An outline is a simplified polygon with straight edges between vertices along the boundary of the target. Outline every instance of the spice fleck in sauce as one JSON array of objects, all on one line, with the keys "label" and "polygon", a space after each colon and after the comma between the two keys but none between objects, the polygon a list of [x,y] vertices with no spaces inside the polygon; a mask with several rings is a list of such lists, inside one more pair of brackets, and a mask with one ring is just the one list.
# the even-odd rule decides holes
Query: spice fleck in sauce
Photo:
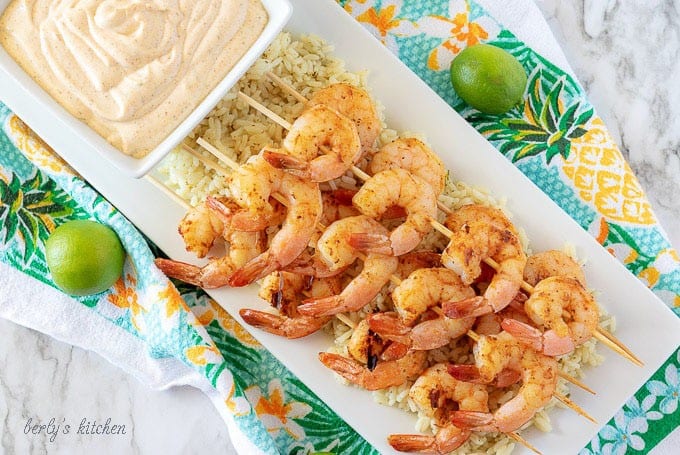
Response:
[{"label": "spice fleck in sauce", "polygon": [[266,24],[267,14],[259,0],[13,0],[0,17],[0,44],[34,80],[70,113],[86,123],[122,152],[135,157],[142,157],[154,148],[174,130],[221,80],[258,37]]}]

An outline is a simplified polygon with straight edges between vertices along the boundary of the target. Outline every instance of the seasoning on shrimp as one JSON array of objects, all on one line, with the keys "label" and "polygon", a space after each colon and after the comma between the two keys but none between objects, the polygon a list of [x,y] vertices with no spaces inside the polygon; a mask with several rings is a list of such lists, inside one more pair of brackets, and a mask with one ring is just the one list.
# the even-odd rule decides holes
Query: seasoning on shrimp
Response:
[{"label": "seasoning on shrimp", "polygon": [[384,170],[398,168],[406,170],[426,181],[438,196],[444,189],[446,181],[446,169],[440,158],[428,147],[421,141],[415,138],[398,138],[384,146],[372,156],[368,169],[371,174],[376,174]]},{"label": "seasoning on shrimp", "polygon": [[494,413],[461,410],[453,412],[452,419],[454,425],[471,430],[509,433],[518,429],[532,418],[536,412],[548,403],[556,391],[558,375],[557,361],[553,358],[529,349],[506,332],[495,335],[482,335],[474,346],[475,368],[472,376],[470,365],[450,365],[447,370],[456,378],[469,381],[473,379],[478,383],[489,384],[507,369],[520,373],[522,383],[515,396],[503,404]]},{"label": "seasoning on shrimp", "polygon": [[188,250],[196,253],[198,257],[204,257],[220,234],[228,244],[228,254],[224,256],[210,259],[206,266],[200,267],[179,261],[161,258],[155,260],[156,266],[168,276],[206,289],[223,287],[227,285],[232,274],[239,268],[262,252],[266,241],[266,235],[261,231],[247,232],[234,229],[231,222],[234,216],[241,211],[240,207],[230,200],[208,197],[203,205],[189,211],[181,221],[179,231],[185,241]]},{"label": "seasoning on shrimp", "polygon": [[308,109],[295,120],[283,142],[281,151],[266,150],[263,155],[266,160],[275,167],[283,169],[304,179],[316,182],[325,182],[339,177],[361,158],[361,145],[357,130],[353,122],[333,109],[324,105],[317,105]]},{"label": "seasoning on shrimp", "polygon": [[[273,168],[259,155],[250,159],[246,165],[239,168],[238,180],[233,178],[232,182],[238,181],[239,185],[231,185],[238,190],[240,199],[245,202],[254,201],[256,206],[263,207],[269,217],[272,210],[268,200],[275,192],[285,199],[287,208],[286,215],[280,230],[271,238],[268,250],[262,253],[232,274],[229,280],[229,285],[237,287],[246,285],[288,265],[304,251],[311,237],[314,233],[322,212],[321,194],[317,183],[305,181],[283,171]],[[249,220],[256,224],[262,221],[261,214],[251,211],[241,212],[234,217],[243,214],[238,220],[245,228]]]},{"label": "seasoning on shrimp", "polygon": [[499,266],[483,295],[456,302],[448,302],[443,305],[446,315],[455,318],[476,316],[499,311],[509,304],[519,291],[526,262],[526,257],[514,227],[500,210],[478,205],[468,205],[446,217],[446,226],[455,233],[442,254],[442,263],[460,275],[464,283],[470,284],[480,275],[482,260],[489,258],[497,262]]},{"label": "seasoning on shrimp", "polygon": [[[391,276],[396,270],[398,262],[397,258],[376,253],[368,253],[363,260],[363,266],[361,272],[337,295],[320,299],[308,299],[298,309],[303,314],[312,316],[331,315],[348,311],[356,311],[371,302],[389,280]],[[348,241],[353,232],[371,232],[380,235],[388,232],[381,224],[371,218],[364,215],[360,215],[339,220],[329,226],[319,240],[317,249],[331,269],[341,268],[353,263],[359,258],[360,254]]]},{"label": "seasoning on shrimp", "polygon": [[268,301],[279,310],[279,315],[253,309],[241,309],[239,313],[246,323],[271,333],[291,339],[300,338],[311,334],[319,330],[329,321],[331,317],[311,317],[300,315],[297,311],[297,307],[304,292],[315,297],[323,297],[339,293],[341,289],[339,277],[334,277],[311,280],[311,285],[305,276],[285,272],[271,273],[264,279],[259,293],[260,297]]},{"label": "seasoning on shrimp", "polygon": [[591,294],[586,291],[578,280],[567,276],[554,276],[543,279],[535,286],[532,294],[524,304],[524,308],[529,318],[537,325],[545,328],[544,332],[525,323],[511,319],[504,320],[502,324],[503,328],[514,336],[534,349],[547,355],[554,356],[561,355],[571,352],[578,346],[590,339],[597,328],[599,321],[599,312],[596,304]]},{"label": "seasoning on shrimp", "polygon": [[435,436],[412,434],[393,434],[388,437],[389,444],[396,450],[406,452],[446,454],[460,447],[471,435],[471,430],[460,428],[451,423],[450,416],[453,410],[481,412],[488,413],[488,395],[486,386],[457,380],[448,373],[446,364],[438,363],[425,370],[412,385],[409,391],[409,396],[421,413],[435,420],[439,429]]},{"label": "seasoning on shrimp", "polygon": [[427,182],[403,169],[396,168],[382,171],[369,178],[353,198],[354,205],[365,215],[378,219],[392,206],[399,206],[405,208],[407,216],[406,220],[387,235],[358,231],[351,235],[350,241],[356,248],[365,251],[399,256],[413,250],[431,230],[431,220],[435,218],[437,213],[436,196],[433,189]]},{"label": "seasoning on shrimp", "polygon": [[382,128],[382,124],[375,107],[374,103],[366,91],[360,88],[344,83],[336,83],[316,91],[307,104],[312,105],[322,104],[336,110],[341,114],[349,118],[355,125],[361,143],[362,153],[372,150],[379,135]]}]

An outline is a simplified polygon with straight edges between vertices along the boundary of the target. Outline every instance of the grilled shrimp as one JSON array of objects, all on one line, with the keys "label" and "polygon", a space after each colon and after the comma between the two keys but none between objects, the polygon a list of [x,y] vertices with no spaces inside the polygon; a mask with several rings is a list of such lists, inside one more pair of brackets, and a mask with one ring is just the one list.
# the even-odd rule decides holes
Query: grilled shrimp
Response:
[{"label": "grilled shrimp", "polygon": [[[358,215],[360,213],[352,206],[351,199],[355,192],[339,189],[322,193],[323,210],[321,218],[316,234],[312,238],[313,242],[316,244],[327,226],[340,219]],[[330,277],[343,273],[350,264],[343,267],[331,269],[329,265],[321,253],[317,251],[313,253],[306,251],[296,258],[292,263],[285,267],[285,270],[294,273],[305,275],[310,275],[319,278]]]},{"label": "grilled shrimp", "polygon": [[408,352],[408,347],[383,338],[369,328],[368,317],[361,320],[354,329],[347,345],[348,353],[355,359],[363,364],[367,365],[369,370],[374,369],[379,360],[387,361],[391,360],[395,360],[404,356]]},{"label": "grilled shrimp", "polygon": [[581,267],[577,262],[564,252],[557,250],[550,250],[543,252],[532,255],[528,259],[524,271],[524,280],[529,284],[533,286],[537,284],[544,279],[553,276],[568,276],[577,279],[585,288],[586,284],[585,275]]},{"label": "grilled shrimp", "polygon": [[[298,308],[300,313],[311,316],[330,315],[348,311],[357,311],[370,302],[388,281],[397,268],[398,260],[394,257],[369,252],[363,260],[363,267],[361,271],[343,290],[340,294],[322,299],[308,299]],[[332,271],[352,264],[360,256],[359,252],[348,243],[348,239],[352,232],[372,232],[379,235],[388,231],[380,223],[364,215],[340,219],[329,226],[319,240],[317,250],[322,256]]]},{"label": "grilled shrimp", "polygon": [[435,195],[442,194],[446,181],[446,169],[440,158],[420,140],[413,138],[399,138],[385,145],[372,156],[368,170],[372,175],[388,169],[401,168],[419,177],[425,181],[433,188]]},{"label": "grilled shrimp", "polygon": [[199,257],[205,256],[215,240],[219,231],[229,246],[227,255],[216,258],[211,258],[206,266],[200,267],[187,263],[161,258],[156,258],[155,263],[166,275],[203,288],[217,288],[227,285],[231,276],[237,269],[262,252],[266,239],[264,232],[244,232],[233,229],[231,220],[241,209],[232,200],[218,199],[209,196],[200,208],[189,211],[180,225],[180,232],[185,239],[188,249],[196,252]]},{"label": "grilled shrimp", "polygon": [[197,257],[202,258],[206,256],[216,240],[223,235],[225,228],[222,218],[212,210],[204,203],[197,207],[190,209],[184,216],[180,222],[178,230],[185,243],[186,250],[195,253]]},{"label": "grilled shrimp", "polygon": [[549,402],[556,390],[558,375],[558,366],[555,359],[525,347],[505,331],[497,335],[482,335],[474,347],[475,367],[468,365],[449,365],[448,371],[455,378],[461,380],[489,384],[507,370],[513,370],[521,375],[521,385],[516,396],[502,405],[493,413],[462,410],[453,412],[452,423],[459,427],[479,431],[502,432],[506,433],[514,431],[530,420],[539,409]]},{"label": "grilled shrimp", "polygon": [[397,313],[391,312],[372,314],[368,316],[368,323],[371,330],[386,340],[397,342],[412,350],[429,350],[438,348],[463,335],[473,326],[476,318],[453,319],[438,315],[433,312],[426,312],[425,316],[431,315],[412,327],[403,322]]},{"label": "grilled shrimp", "polygon": [[392,298],[395,308],[404,324],[412,326],[426,310],[445,301],[458,301],[472,297],[476,294],[472,288],[464,284],[455,272],[446,268],[440,267],[436,268],[426,268],[415,270],[392,291]]},{"label": "grilled shrimp", "polygon": [[587,292],[580,282],[574,278],[563,276],[554,276],[543,279],[535,286],[532,295],[524,304],[524,309],[529,318],[537,325],[545,327],[545,332],[522,322],[511,319],[505,319],[502,324],[504,329],[523,342],[528,344],[533,348],[547,355],[553,356],[565,354],[573,351],[575,347],[590,339],[597,328],[599,321],[599,314],[597,306],[591,294]]},{"label": "grilled shrimp", "polygon": [[357,231],[350,238],[350,242],[357,248],[361,250],[396,256],[404,254],[414,249],[431,229],[431,220],[435,218],[437,213],[436,196],[433,189],[427,182],[403,169],[390,169],[380,172],[368,179],[353,198],[353,203],[363,214],[377,219],[390,207],[395,205],[405,208],[407,215],[406,220],[388,235]]},{"label": "grilled shrimp", "polygon": [[378,361],[373,369],[355,360],[337,354],[325,352],[319,353],[319,358],[322,363],[352,383],[368,390],[377,390],[399,385],[418,376],[426,366],[427,351],[412,351],[397,360],[385,361]]},{"label": "grilled shrimp", "polygon": [[297,311],[297,306],[303,293],[316,297],[322,297],[337,294],[341,289],[339,278],[314,279],[286,272],[271,273],[264,279],[258,295],[269,302],[279,310],[279,314],[251,309],[241,309],[239,313],[246,323],[271,333],[291,339],[300,338],[315,332],[321,328],[329,321],[331,317],[311,317],[300,315]]},{"label": "grilled shrimp", "polygon": [[399,451],[411,452],[445,454],[455,450],[469,438],[471,431],[459,428],[452,424],[449,417],[453,410],[480,412],[488,413],[488,395],[486,386],[457,380],[448,373],[446,364],[440,363],[425,370],[418,378],[410,389],[409,396],[421,413],[435,420],[440,428],[435,436],[411,434],[393,434],[388,437],[388,441],[393,448]]},{"label": "grilled shrimp", "polygon": [[412,251],[406,254],[399,256],[399,261],[396,273],[397,276],[403,280],[408,277],[411,273],[419,269],[426,268],[441,267],[441,255],[433,251],[422,250],[420,251]]},{"label": "grilled shrimp", "polygon": [[454,235],[442,255],[442,263],[460,275],[464,283],[471,284],[481,273],[481,264],[484,259],[493,259],[499,266],[482,297],[475,297],[457,302],[448,302],[443,305],[446,315],[455,318],[476,316],[499,311],[509,304],[519,291],[526,262],[526,256],[513,226],[500,210],[478,205],[465,206],[447,217],[446,225],[453,231]]},{"label": "grilled shrimp", "polygon": [[282,144],[282,150],[278,152],[268,150],[263,153],[264,158],[273,166],[281,168],[306,180],[310,180],[314,182],[325,182],[339,177],[361,158],[362,149],[356,127],[352,121],[332,108],[320,104],[305,110],[296,120],[291,127]]},{"label": "grilled shrimp", "polygon": [[345,83],[337,83],[316,91],[309,101],[308,105],[313,105],[322,104],[336,110],[341,114],[347,117],[355,124],[363,153],[373,148],[382,128],[382,123],[379,117],[374,104],[366,91],[360,88],[355,87]]},{"label": "grilled shrimp", "polygon": [[[234,273],[228,282],[232,286],[244,286],[288,265],[304,251],[310,239],[314,233],[322,212],[322,206],[321,195],[318,184],[302,180],[292,175],[269,166],[261,157],[257,156],[250,159],[247,165],[254,164],[246,171],[241,166],[239,179],[243,184],[240,189],[250,188],[254,192],[250,196],[253,200],[261,202],[268,201],[270,195],[277,192],[286,200],[287,212],[281,228],[272,238],[268,250],[254,258]],[[256,181],[262,182],[266,185],[255,187],[248,187],[247,173]]]}]

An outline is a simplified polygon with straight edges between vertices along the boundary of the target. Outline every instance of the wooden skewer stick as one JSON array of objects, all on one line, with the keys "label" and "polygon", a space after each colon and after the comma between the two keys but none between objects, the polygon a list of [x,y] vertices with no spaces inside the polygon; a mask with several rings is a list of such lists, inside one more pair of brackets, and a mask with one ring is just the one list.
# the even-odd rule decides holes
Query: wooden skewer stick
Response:
[{"label": "wooden skewer stick", "polygon": [[[597,328],[596,334],[600,333],[603,337],[595,336],[601,341],[613,350],[629,360],[637,366],[643,366],[643,363],[622,343],[612,335],[601,328]],[[252,98],[240,92],[239,96],[245,101],[257,110],[277,123],[285,129],[289,130],[291,126],[290,123]],[[297,92],[283,80],[269,72],[266,75],[279,84],[290,93],[297,93],[296,98],[307,101],[305,97]],[[453,234],[449,229],[434,219],[429,219],[432,227],[450,239]],[[351,169],[355,175],[365,182],[370,176],[356,166],[352,166]],[[488,258],[483,261],[496,270],[498,270],[498,265],[492,258]],[[439,201],[437,201],[438,208],[448,214],[453,212]],[[524,281],[520,287],[531,294],[533,287]],[[608,338],[608,341],[604,341],[603,338]],[[618,346],[615,348],[611,346]]]},{"label": "wooden skewer stick", "polygon": [[525,439],[518,435],[517,433],[511,432],[512,433],[507,433],[508,437],[523,445],[534,452],[539,455],[542,455],[542,451],[541,453],[536,447],[531,444]]},{"label": "wooden skewer stick", "polygon": [[584,383],[578,379],[560,370],[558,370],[558,375],[567,381],[592,394],[592,395],[596,395],[596,392]]},{"label": "wooden skewer stick", "polygon": [[190,204],[165,185],[160,181],[154,177],[148,174],[143,177],[155,186],[185,209],[187,210],[191,208]]},{"label": "wooden skewer stick", "polygon": [[597,425],[599,423],[594,418],[587,413],[570,399],[563,395],[555,393],[557,394],[552,395],[559,401],[580,415]]}]

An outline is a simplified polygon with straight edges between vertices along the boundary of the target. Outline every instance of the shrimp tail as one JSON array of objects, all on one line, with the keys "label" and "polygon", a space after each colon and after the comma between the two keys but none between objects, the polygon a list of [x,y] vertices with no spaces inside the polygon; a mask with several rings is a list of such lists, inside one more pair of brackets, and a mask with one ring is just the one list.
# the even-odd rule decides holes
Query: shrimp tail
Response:
[{"label": "shrimp tail", "polygon": [[274,167],[279,169],[283,169],[292,173],[296,173],[293,171],[306,171],[309,167],[309,163],[305,161],[284,153],[276,152],[269,150],[265,150],[262,155],[265,160]]},{"label": "shrimp tail", "polygon": [[509,333],[520,342],[529,346],[533,349],[540,352],[543,346],[542,339],[542,332],[536,328],[531,326],[530,325],[514,319],[506,318],[501,322],[501,326],[505,331]]},{"label": "shrimp tail", "polygon": [[472,411],[454,411],[451,416],[451,421],[456,427],[470,429],[478,429],[491,426],[493,424],[494,418],[492,413]]},{"label": "shrimp tail", "polygon": [[298,313],[308,316],[330,316],[343,311],[345,309],[338,307],[342,300],[342,298],[338,295],[315,299],[310,299],[304,300],[302,305],[298,306]]},{"label": "shrimp tail", "polygon": [[318,356],[320,361],[328,368],[334,371],[346,379],[354,383],[358,382],[364,371],[364,367],[362,365],[355,361],[337,354],[325,352],[320,352]]},{"label": "shrimp tail", "polygon": [[309,320],[309,318],[301,318],[289,319],[283,316],[253,309],[241,309],[239,313],[243,320],[250,325],[258,328],[270,333],[292,339],[301,338],[315,332],[324,325],[321,321]]},{"label": "shrimp tail", "polygon": [[446,367],[448,372],[453,378],[463,382],[480,383],[480,384],[485,383],[482,379],[480,375],[479,371],[477,367],[473,365],[464,365],[450,364]]},{"label": "shrimp tail", "polygon": [[408,335],[411,330],[411,328],[402,322],[396,313],[376,313],[369,315],[368,322],[370,329],[385,338],[404,343],[408,343]]},{"label": "shrimp tail", "polygon": [[524,344],[528,345],[533,349],[549,356],[559,356],[573,351],[575,347],[573,341],[569,336],[561,337],[553,330],[549,330],[543,333],[536,328],[516,320],[507,318],[503,320],[501,324],[503,329]]},{"label": "shrimp tail", "polygon": [[397,342],[392,342],[386,347],[380,355],[380,360],[386,361],[390,361],[397,360],[404,357],[409,352],[409,348],[408,344]]},{"label": "shrimp tail", "polygon": [[190,284],[201,287],[202,284],[201,279],[201,268],[195,265],[163,258],[156,258],[154,261],[155,265],[168,277],[177,279]]},{"label": "shrimp tail", "polygon": [[352,233],[349,237],[348,242],[350,246],[360,251],[376,253],[386,255],[393,255],[393,252],[389,236],[383,234],[365,233]]},{"label": "shrimp tail", "polygon": [[260,231],[269,226],[271,220],[271,216],[259,213],[251,213],[248,211],[241,211],[243,212],[238,212],[232,215],[231,220],[231,226],[235,231],[252,232]]},{"label": "shrimp tail", "polygon": [[270,260],[270,255],[266,252],[254,258],[241,268],[235,271],[228,280],[228,284],[233,287],[241,287],[246,286],[255,281],[266,276],[278,268],[278,262]]},{"label": "shrimp tail", "polygon": [[393,434],[388,437],[388,442],[395,450],[405,452],[444,454],[450,453],[462,445],[470,436],[471,432],[467,430],[463,430],[454,426],[450,425],[440,429],[436,436],[409,434]]},{"label": "shrimp tail", "polygon": [[483,297],[478,296],[454,302],[445,302],[442,304],[442,308],[446,316],[450,318],[457,319],[473,317],[478,317],[487,314],[495,312],[493,306]]},{"label": "shrimp tail", "polygon": [[388,436],[388,443],[396,450],[402,452],[433,453],[438,453],[432,449],[435,444],[435,437],[426,435],[414,434],[393,434]]}]

